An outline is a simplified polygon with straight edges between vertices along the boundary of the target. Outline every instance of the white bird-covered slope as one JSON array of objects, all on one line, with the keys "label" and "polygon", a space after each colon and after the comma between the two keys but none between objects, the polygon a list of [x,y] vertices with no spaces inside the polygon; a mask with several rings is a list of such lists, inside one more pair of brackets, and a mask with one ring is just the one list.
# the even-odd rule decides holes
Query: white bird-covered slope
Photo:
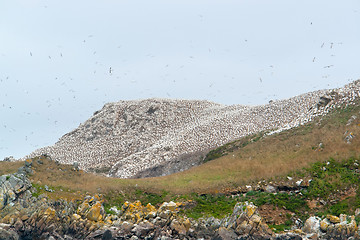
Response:
[{"label": "white bird-covered slope", "polygon": [[184,170],[202,162],[201,156],[208,150],[244,136],[266,130],[279,131],[303,124],[311,120],[316,116],[325,114],[331,109],[344,104],[352,104],[359,98],[360,81],[358,80],[342,88],[330,90],[322,90],[308,93],[285,100],[274,101],[266,105],[254,106],[235,105],[227,106],[207,101],[189,100],[151,99],[109,103],[73,131],[64,135],[55,145],[39,149],[24,158],[43,154],[47,154],[61,163],[70,164],[76,161],[82,169],[87,170],[103,169],[110,176],[125,178],[163,175]]}]

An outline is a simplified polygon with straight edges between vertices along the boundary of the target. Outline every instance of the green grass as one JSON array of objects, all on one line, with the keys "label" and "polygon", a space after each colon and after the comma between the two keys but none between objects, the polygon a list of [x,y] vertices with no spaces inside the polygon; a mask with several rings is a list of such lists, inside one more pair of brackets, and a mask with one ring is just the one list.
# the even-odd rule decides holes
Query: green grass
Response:
[{"label": "green grass", "polygon": [[223,145],[210,151],[209,152],[205,157],[203,161],[205,163],[212,160],[219,158],[246,146],[251,143],[253,143],[259,141],[265,134],[265,132],[261,132],[259,133],[244,137],[240,139]]},{"label": "green grass", "polygon": [[280,193],[276,193],[278,194],[264,192],[254,191],[249,191],[244,197],[240,197],[238,200],[243,202],[248,201],[253,202],[257,206],[261,206],[266,204],[268,205],[272,205],[275,207],[282,208],[290,211],[298,215],[302,219],[306,219],[308,215],[304,213],[309,211],[309,208],[306,202],[306,196],[298,194]]},{"label": "green grass", "polygon": [[311,168],[307,169],[307,170],[312,178],[312,181],[308,190],[305,194],[308,198],[315,199],[313,198],[319,197],[325,199],[340,190],[344,189],[348,187],[356,187],[360,186],[359,174],[355,171],[356,167],[357,161],[354,157],[349,158],[349,159],[341,161],[336,161],[333,159],[323,162],[318,162],[313,164]]},{"label": "green grass", "polygon": [[221,218],[230,213],[231,213],[234,207],[237,202],[236,200],[224,195],[200,195],[192,194],[190,198],[197,203],[196,204],[195,207],[184,211],[185,215],[192,218],[197,219],[201,217],[208,217],[212,216],[216,218]]},{"label": "green grass", "polygon": [[144,206],[145,205],[149,203],[150,203],[155,206],[160,204],[166,201],[169,201],[169,192],[163,190],[160,194],[148,192],[139,189],[135,191],[135,199],[140,200]]},{"label": "green grass", "polygon": [[286,230],[290,230],[292,225],[293,225],[292,221],[291,220],[287,220],[284,224],[277,224],[279,225],[270,224],[268,225],[270,229],[271,229],[276,233],[282,232]]}]

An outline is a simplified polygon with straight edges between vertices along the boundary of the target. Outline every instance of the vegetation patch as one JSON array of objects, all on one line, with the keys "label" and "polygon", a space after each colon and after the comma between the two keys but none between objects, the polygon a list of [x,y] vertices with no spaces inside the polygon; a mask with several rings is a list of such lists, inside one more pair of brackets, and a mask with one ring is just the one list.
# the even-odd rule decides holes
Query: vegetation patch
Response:
[{"label": "vegetation patch", "polygon": [[230,213],[231,213],[234,207],[237,202],[236,200],[228,196],[222,195],[213,195],[207,194],[201,195],[193,194],[189,196],[184,196],[182,197],[195,202],[195,206],[191,208],[184,211],[185,215],[192,218],[197,219],[201,217],[208,217],[212,216],[216,218],[221,218]]},{"label": "vegetation patch", "polygon": [[205,157],[203,161],[205,163],[212,160],[219,158],[246,146],[246,145],[259,141],[265,134],[265,132],[261,132],[259,133],[244,137],[238,140],[228,143],[210,151],[209,152]]}]

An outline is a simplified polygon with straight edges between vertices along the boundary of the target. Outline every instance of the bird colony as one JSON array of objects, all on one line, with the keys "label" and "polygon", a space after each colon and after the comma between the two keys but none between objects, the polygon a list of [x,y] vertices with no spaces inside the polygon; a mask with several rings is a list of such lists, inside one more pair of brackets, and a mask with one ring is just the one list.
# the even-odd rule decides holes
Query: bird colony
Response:
[{"label": "bird colony", "polygon": [[277,132],[307,123],[317,116],[325,114],[332,109],[345,104],[355,104],[360,94],[360,79],[339,89],[315,91],[284,100],[273,101],[268,104],[256,106],[234,105],[228,106],[206,101],[188,100],[152,99],[116,102],[105,104],[103,108],[73,131],[64,135],[55,145],[39,149],[24,158],[47,154],[61,163],[70,164],[77,162],[80,168],[85,170],[98,169],[110,169],[105,173],[109,176],[124,178],[131,178],[144,171],[155,167],[185,155],[214,148],[244,136],[262,131]]}]

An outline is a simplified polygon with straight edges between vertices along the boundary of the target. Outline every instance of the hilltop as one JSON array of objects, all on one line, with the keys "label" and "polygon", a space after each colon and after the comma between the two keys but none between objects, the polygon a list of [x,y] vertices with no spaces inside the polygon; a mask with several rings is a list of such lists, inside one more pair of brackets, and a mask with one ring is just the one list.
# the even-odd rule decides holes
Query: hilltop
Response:
[{"label": "hilltop", "polygon": [[123,178],[135,178],[161,176],[183,171],[203,163],[209,150],[240,138],[261,132],[278,132],[305,124],[320,116],[324,116],[327,112],[340,106],[353,104],[359,96],[360,81],[356,81],[339,89],[324,90],[312,92],[284,100],[273,101],[268,104],[259,106],[251,106],[237,105],[227,106],[206,101],[157,99],[153,99],[130,101],[123,101],[107,104],[76,129],[66,134],[54,145],[39,149],[22,159],[47,154],[60,163],[69,164],[77,163],[81,169],[104,174],[108,176]]}]

